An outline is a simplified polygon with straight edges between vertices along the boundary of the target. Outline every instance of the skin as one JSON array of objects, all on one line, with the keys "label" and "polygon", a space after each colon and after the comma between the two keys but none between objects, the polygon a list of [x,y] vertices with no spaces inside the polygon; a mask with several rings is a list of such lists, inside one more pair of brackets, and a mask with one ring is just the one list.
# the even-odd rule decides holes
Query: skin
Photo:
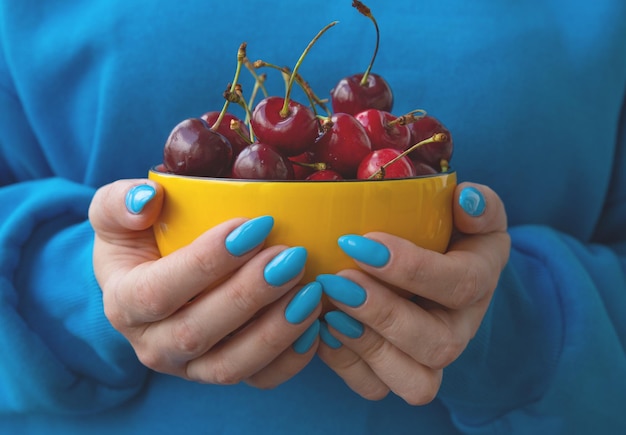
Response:
[{"label": "skin", "polygon": [[[246,219],[233,219],[209,230],[189,245],[168,256],[160,258],[151,227],[161,209],[163,194],[161,187],[147,180],[122,180],[103,187],[94,196],[89,212],[90,220],[95,231],[93,260],[96,277],[102,289],[105,314],[113,326],[129,340],[141,362],[151,369],[201,383],[232,384],[243,382],[261,388],[271,388],[287,380],[302,369],[315,355],[318,339],[306,354],[295,353],[291,347],[294,342],[321,313],[321,303],[308,318],[296,325],[289,324],[284,316],[285,308],[299,288],[296,284],[302,276],[302,272],[282,286],[273,287],[263,279],[263,268],[287,246],[276,246],[265,248],[261,245],[241,257],[235,257],[226,250],[224,240],[229,233],[243,223]],[[157,196],[137,215],[128,212],[124,204],[125,193],[133,186],[147,182],[157,189]]]},{"label": "skin", "polygon": [[[372,233],[365,235],[386,245],[391,253],[389,262],[380,269],[355,261],[356,268],[338,273],[366,289],[367,299],[360,307],[351,308],[334,301],[336,307],[364,324],[364,333],[358,339],[351,339],[330,328],[332,334],[344,344],[338,349],[332,349],[317,340],[306,354],[298,354],[291,349],[292,344],[321,313],[321,303],[301,324],[291,325],[284,317],[285,308],[300,287],[296,284],[301,275],[278,287],[269,286],[263,278],[263,268],[286,246],[258,247],[241,257],[234,257],[224,248],[224,238],[245,219],[230,220],[208,231],[186,247],[160,259],[150,227],[161,209],[163,194],[161,187],[146,180],[122,180],[103,187],[95,194],[90,210],[90,219],[95,230],[94,269],[103,293],[105,314],[113,326],[129,340],[143,364],[154,370],[203,383],[228,384],[243,382],[261,388],[271,388],[295,376],[317,353],[355,392],[368,399],[378,400],[393,392],[412,405],[428,404],[438,392],[444,368],[456,359],[476,332],[491,300],[498,278],[508,258],[510,247],[505,210],[498,196],[488,187],[474,184],[485,196],[487,207],[482,216],[470,217],[455,202],[454,217],[456,231],[449,250],[442,254],[422,249],[405,240],[383,233]],[[157,190],[157,196],[137,215],[130,214],[123,205],[126,192],[134,185],[150,182]],[[456,196],[466,184],[457,186]]]},{"label": "skin", "polygon": [[[321,358],[356,392],[367,399],[380,400],[391,391],[413,405],[423,405],[433,400],[441,384],[443,369],[454,361],[463,351],[478,329],[490,302],[500,274],[508,259],[510,246],[505,209],[499,197],[486,186],[472,184],[483,193],[487,206],[483,215],[476,217],[468,216],[455,202],[454,217],[456,231],[448,252],[441,254],[420,248],[405,240],[383,233],[370,233],[365,236],[387,245],[391,255],[387,264],[379,269],[356,261],[359,270],[346,270],[338,273],[362,286],[367,292],[366,302],[354,309],[333,300],[336,307],[362,323],[365,331],[358,339],[351,339],[329,326],[330,332],[344,344],[338,349],[333,349],[322,343],[318,351]],[[393,287],[400,288],[415,296],[410,299],[393,291]],[[455,195],[457,199],[462,188],[471,184],[463,183],[457,187]]]}]

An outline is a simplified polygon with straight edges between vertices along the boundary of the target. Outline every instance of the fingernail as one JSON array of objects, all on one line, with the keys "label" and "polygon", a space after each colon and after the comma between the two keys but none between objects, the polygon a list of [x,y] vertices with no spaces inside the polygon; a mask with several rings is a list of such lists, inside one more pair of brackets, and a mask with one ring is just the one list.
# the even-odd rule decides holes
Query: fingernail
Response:
[{"label": "fingernail", "polygon": [[226,249],[234,256],[241,256],[253,249],[266,239],[273,227],[274,221],[273,216],[261,216],[247,221],[235,229],[226,237],[225,242]]},{"label": "fingernail", "polygon": [[388,262],[390,255],[389,251],[386,246],[374,240],[358,235],[343,235],[338,240],[338,245],[347,255],[359,261],[375,267],[382,267]]},{"label": "fingernail", "polygon": [[460,192],[459,199],[459,203],[462,208],[465,212],[471,216],[476,217],[482,215],[484,211],[486,206],[484,197],[481,192],[477,189],[473,187],[466,187]]},{"label": "fingernail", "polygon": [[155,188],[148,184],[142,184],[132,187],[128,192],[125,199],[125,204],[128,211],[133,214],[139,214],[143,209],[147,203],[155,197],[156,193]]},{"label": "fingernail", "polygon": [[264,278],[270,285],[277,286],[281,286],[298,275],[305,265],[307,257],[307,250],[303,247],[291,247],[283,251],[270,261],[266,266],[264,270]]},{"label": "fingernail", "polygon": [[296,353],[303,354],[307,352],[311,347],[319,335],[320,329],[320,322],[317,318],[298,339],[294,343],[292,347]]},{"label": "fingernail", "polygon": [[316,282],[311,282],[298,291],[298,292],[290,302],[285,311],[285,316],[287,321],[293,324],[297,324],[303,321],[311,314],[321,301],[322,293],[322,287],[320,283]]},{"label": "fingernail", "polygon": [[363,324],[345,313],[340,311],[331,311],[325,314],[324,318],[328,324],[341,333],[346,336],[355,339],[360,337],[364,331]]},{"label": "fingernail", "polygon": [[336,338],[332,335],[328,329],[328,325],[324,322],[320,322],[320,328],[319,332],[320,338],[325,344],[333,349],[337,349],[341,347],[342,343]]},{"label": "fingernail", "polygon": [[366,299],[366,292],[362,287],[350,280],[337,275],[327,274],[316,276],[316,280],[322,284],[323,290],[329,297],[339,302],[352,307],[357,307],[364,303]]}]

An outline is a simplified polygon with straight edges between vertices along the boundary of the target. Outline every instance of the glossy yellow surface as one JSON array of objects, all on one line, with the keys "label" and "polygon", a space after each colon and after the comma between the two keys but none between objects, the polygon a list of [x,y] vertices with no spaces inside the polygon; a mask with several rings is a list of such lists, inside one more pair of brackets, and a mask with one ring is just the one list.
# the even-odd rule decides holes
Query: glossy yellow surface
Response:
[{"label": "glossy yellow surface", "polygon": [[309,253],[303,282],[312,281],[319,273],[335,273],[342,269],[354,267],[354,262],[337,245],[337,238],[345,234],[362,234],[372,231],[383,231],[405,238],[423,247],[441,252],[447,248],[452,229],[452,199],[457,180],[454,172],[432,176],[400,180],[321,182],[280,181],[276,182],[188,177],[162,173],[152,170],[148,177],[165,188],[164,206],[159,220],[153,228],[161,254],[165,255],[189,243],[205,230],[234,217],[252,218],[263,215],[272,215],[275,220],[274,228],[267,240],[266,245],[305,246]]}]

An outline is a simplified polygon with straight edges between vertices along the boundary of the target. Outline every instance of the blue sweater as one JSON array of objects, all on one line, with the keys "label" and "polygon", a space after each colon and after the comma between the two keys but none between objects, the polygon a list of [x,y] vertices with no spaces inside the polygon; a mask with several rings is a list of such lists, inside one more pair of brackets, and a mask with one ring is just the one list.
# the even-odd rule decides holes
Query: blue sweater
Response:
[{"label": "blue sweater", "polygon": [[[348,1],[249,1],[243,2],[120,0],[65,1],[5,0],[0,1],[0,362],[0,432],[14,434],[326,433],[615,434],[626,427],[626,193],[626,3],[622,0],[557,0],[505,2],[460,0],[368,2],[381,27],[381,48],[373,70],[386,78],[396,94],[394,114],[421,108],[442,120],[454,135],[456,148],[453,160],[460,179],[484,183],[498,191],[507,206],[513,250],[481,329],[461,357],[444,371],[443,385],[435,401],[423,407],[411,407],[393,395],[375,403],[358,397],[317,358],[290,381],[268,392],[247,387],[200,385],[150,371],[141,365],[126,340],[112,328],[103,314],[101,293],[91,267],[92,231],[86,219],[89,202],[97,187],[120,178],[145,177],[150,166],[161,161],[164,140],[177,121],[222,107],[222,91],[233,76],[238,44],[247,41],[249,57],[292,67],[309,40],[329,21],[341,21],[321,38],[299,71],[321,97],[342,77],[365,69],[373,51],[373,24],[354,10]],[[282,81],[269,71],[271,93],[283,95]]]}]

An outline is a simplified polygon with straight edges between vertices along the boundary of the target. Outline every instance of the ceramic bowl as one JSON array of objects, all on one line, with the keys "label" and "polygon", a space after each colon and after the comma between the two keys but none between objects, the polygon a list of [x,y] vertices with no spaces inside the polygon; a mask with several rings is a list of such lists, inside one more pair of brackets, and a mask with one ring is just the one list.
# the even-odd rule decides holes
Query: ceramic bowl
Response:
[{"label": "ceramic bowl", "polygon": [[455,171],[435,175],[404,179],[327,181],[267,181],[208,178],[175,175],[158,171],[155,167],[149,173],[149,178],[163,186],[165,193],[162,213],[154,226],[156,241],[163,256],[189,243],[207,229],[234,217],[252,218],[264,215],[274,216],[274,226],[265,245],[283,244],[290,246],[303,246],[309,251],[303,282],[312,281],[319,273],[334,273],[346,268],[354,267],[354,261],[339,248],[336,239],[345,234],[363,234],[373,231],[387,232],[407,239],[422,247],[441,252],[446,251],[452,231],[452,199],[457,180]]}]

